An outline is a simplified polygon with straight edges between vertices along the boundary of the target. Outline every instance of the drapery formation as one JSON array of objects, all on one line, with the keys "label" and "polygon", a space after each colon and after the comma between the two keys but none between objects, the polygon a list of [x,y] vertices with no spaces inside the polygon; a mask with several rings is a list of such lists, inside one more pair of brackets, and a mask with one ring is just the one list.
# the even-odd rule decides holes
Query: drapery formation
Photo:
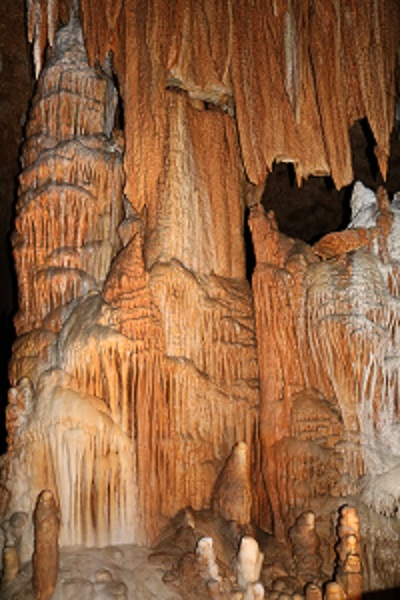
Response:
[{"label": "drapery formation", "polygon": [[[398,468],[399,446],[398,426],[399,420],[399,211],[397,200],[391,209],[386,193],[381,189],[377,197],[358,183],[355,187],[352,200],[353,218],[350,229],[326,236],[311,248],[304,243],[288,238],[279,232],[272,213],[265,215],[260,206],[252,208],[250,221],[257,262],[253,280],[260,380],[260,433],[263,452],[263,470],[271,503],[276,533],[284,537],[294,514],[312,505],[316,499],[362,494],[365,502],[384,514],[391,515],[396,509],[399,492],[393,474],[392,484],[375,482],[374,477]],[[362,477],[366,475],[372,478],[366,488]]]},{"label": "drapery formation", "polygon": [[[299,180],[312,174],[331,174],[338,188],[353,180],[348,130],[355,120],[366,116],[375,137],[378,163],[385,175],[394,113],[394,75],[400,16],[398,1],[317,0],[308,2],[190,1],[28,0],[28,34],[33,43],[38,84],[27,126],[13,243],[20,295],[16,326],[18,336],[10,366],[11,387],[7,417],[9,451],[4,465],[6,475],[0,499],[3,516],[31,511],[42,488],[51,488],[62,512],[61,543],[103,544],[153,541],[166,520],[184,506],[225,508],[220,472],[233,447],[242,449],[246,475],[246,516],[284,536],[297,513],[321,497],[362,492],[363,476],[384,476],[386,467],[397,466],[398,449],[388,449],[384,435],[398,425],[398,206],[389,207],[383,191],[373,203],[373,217],[340,234],[325,237],[313,248],[281,236],[271,215],[265,216],[258,201],[267,175],[275,161],[293,161]],[[253,278],[254,316],[251,289],[245,277],[244,222],[246,204],[250,206],[250,220],[257,265]],[[397,487],[392,509],[372,486],[363,488],[365,503],[384,514],[398,511]],[[375,450],[381,452],[374,471],[365,468]],[[47,40],[53,48],[44,61]]]},{"label": "drapery formation", "polygon": [[[389,139],[394,117],[394,75],[400,18],[397,0],[358,2],[351,0],[317,0],[302,2],[279,0],[256,2],[224,0],[196,2],[185,0],[175,2],[134,0],[106,0],[100,3],[82,0],[79,5],[90,63],[103,62],[111,50],[125,106],[127,142],[126,164],[128,176],[127,195],[133,203],[149,203],[149,196],[159,193],[165,156],[165,140],[169,128],[168,87],[183,90],[194,101],[218,106],[229,114],[235,112],[243,160],[248,178],[255,184],[263,182],[274,161],[289,161],[294,163],[299,181],[311,174],[324,175],[331,174],[338,189],[352,181],[352,169],[348,129],[356,119],[367,118],[376,141],[376,154],[382,174],[386,174],[389,151]],[[29,38],[33,40],[36,70],[39,74],[47,40],[52,44],[56,25],[66,19],[74,3],[67,0],[28,0]],[[144,169],[143,162],[150,139],[152,146],[151,160]]]},{"label": "drapery formation", "polygon": [[[104,544],[153,541],[165,520],[187,504],[199,509],[210,504],[215,479],[236,442],[245,442],[257,452],[257,419],[258,393],[254,327],[250,288],[244,276],[243,207],[240,192],[240,170],[235,129],[229,116],[207,110],[204,130],[198,124],[202,114],[176,93],[169,98],[168,127],[163,140],[163,181],[130,179],[132,184],[151,188],[144,205],[129,202],[123,193],[123,165],[124,143],[122,132],[114,128],[117,94],[109,69],[89,67],[79,20],[75,15],[55,36],[53,51],[41,73],[28,121],[13,243],[19,286],[19,311],[15,320],[18,336],[10,366],[11,387],[7,412],[8,446],[6,493],[1,497],[8,510],[30,511],[37,493],[44,488],[53,490],[63,516],[60,535],[62,543]],[[151,148],[134,147],[137,160],[146,168],[151,162]]]}]

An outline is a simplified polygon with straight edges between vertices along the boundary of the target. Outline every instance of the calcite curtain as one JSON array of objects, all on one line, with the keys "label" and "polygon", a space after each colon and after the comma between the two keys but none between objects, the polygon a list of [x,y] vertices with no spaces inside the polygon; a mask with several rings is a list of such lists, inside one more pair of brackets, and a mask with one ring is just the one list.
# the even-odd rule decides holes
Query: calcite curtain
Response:
[{"label": "calcite curtain", "polygon": [[[9,452],[3,464],[2,515],[8,518],[17,511],[31,513],[41,490],[51,489],[62,515],[60,534],[61,544],[153,543],[166,521],[183,507],[219,506],[218,476],[234,446],[252,463],[247,515],[284,538],[298,511],[319,497],[354,492],[342,471],[357,481],[366,474],[367,453],[359,409],[369,410],[368,428],[384,447],[378,416],[383,389],[396,387],[398,379],[385,367],[386,350],[374,361],[368,361],[369,342],[351,329],[362,311],[387,338],[397,339],[397,316],[355,299],[371,292],[364,280],[373,272],[373,292],[398,306],[397,243],[390,242],[396,214],[382,190],[374,201],[374,220],[310,247],[279,234],[273,215],[265,215],[259,202],[266,176],[276,161],[293,162],[299,182],[310,175],[331,175],[338,189],[353,180],[348,129],[356,119],[367,118],[376,141],[375,150],[382,174],[386,174],[395,103],[395,64],[399,40],[400,8],[397,0],[222,1],[68,0],[28,0],[28,35],[33,44],[38,82],[26,128],[13,245],[19,285],[19,308],[15,322],[18,336],[10,366],[11,386],[7,414]],[[257,264],[251,289],[245,273],[244,224],[248,206]],[[356,361],[354,339],[363,350]],[[29,548],[30,531],[23,538]]]},{"label": "calcite curtain", "polygon": [[[299,180],[312,174],[331,174],[338,189],[352,181],[352,169],[348,128],[356,119],[367,117],[376,142],[376,154],[382,173],[386,174],[389,151],[389,139],[394,117],[394,76],[399,26],[399,5],[395,0],[357,2],[353,0],[308,0],[302,3],[291,0],[271,0],[267,2],[242,0],[167,1],[163,0],[105,0],[99,3],[88,0],[81,0],[80,10],[87,51],[92,65],[98,60],[101,64],[111,50],[125,108],[127,143],[126,157],[127,193],[132,202],[148,202],[148,195],[158,191],[165,155],[165,139],[169,126],[167,92],[169,85],[182,90],[193,100],[221,107],[227,113],[235,111],[241,151],[248,179],[255,184],[263,182],[274,161],[289,161],[294,163]],[[73,3],[66,0],[28,0],[29,36],[33,40],[36,70],[39,74],[47,41],[52,44],[56,25],[68,18]],[[146,160],[148,143],[152,148],[151,159]]]}]

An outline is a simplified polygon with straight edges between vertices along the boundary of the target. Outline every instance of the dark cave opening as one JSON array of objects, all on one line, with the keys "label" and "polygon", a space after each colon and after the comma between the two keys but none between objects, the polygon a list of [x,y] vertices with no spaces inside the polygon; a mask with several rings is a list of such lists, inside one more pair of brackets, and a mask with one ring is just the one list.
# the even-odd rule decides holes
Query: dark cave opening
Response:
[{"label": "dark cave opening", "polygon": [[244,232],[245,258],[245,262],[246,278],[251,286],[252,276],[255,266],[255,257],[254,250],[251,233],[248,222],[249,218],[249,209],[247,206],[245,210],[244,221]]},{"label": "dark cave opening", "polygon": [[262,199],[262,203],[266,211],[274,211],[280,231],[290,237],[300,239],[310,244],[314,243],[329,232],[343,230],[348,225],[350,218],[350,201],[353,184],[337,191],[330,177],[311,177],[298,188],[293,165],[289,163],[274,164],[273,170],[268,176]]},{"label": "dark cave opening", "polygon": [[391,149],[386,183],[382,178],[374,152],[376,143],[366,118],[354,123],[350,130],[350,137],[354,178],[353,182],[337,191],[331,177],[311,177],[298,188],[294,166],[290,163],[274,164],[272,172],[268,175],[262,199],[265,211],[274,210],[280,231],[290,237],[297,238],[312,244],[328,233],[342,230],[348,226],[351,217],[350,201],[355,181],[360,181],[367,187],[375,191],[382,185],[386,187],[391,198],[400,188],[400,141],[398,133],[394,128],[391,138]]}]

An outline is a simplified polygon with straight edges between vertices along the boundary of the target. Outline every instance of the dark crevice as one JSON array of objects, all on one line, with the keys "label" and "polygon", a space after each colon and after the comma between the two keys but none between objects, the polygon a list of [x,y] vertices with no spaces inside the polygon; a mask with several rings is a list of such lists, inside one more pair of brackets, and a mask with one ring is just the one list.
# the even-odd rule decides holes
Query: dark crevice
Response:
[{"label": "dark crevice", "polygon": [[376,142],[367,120],[363,119],[354,123],[349,133],[350,138],[354,176],[353,182],[340,190],[336,190],[331,177],[311,177],[303,183],[300,189],[297,184],[295,170],[293,164],[274,164],[272,172],[268,175],[262,201],[266,210],[274,210],[280,231],[291,237],[297,238],[312,244],[328,233],[345,229],[348,225],[351,217],[350,202],[355,181],[360,181],[367,187],[375,191],[383,184],[387,189],[390,197],[400,189],[400,141],[395,127],[391,137],[391,148],[387,181],[383,181],[375,154]]},{"label": "dark crevice", "polygon": [[272,171],[268,176],[262,202],[266,211],[273,210],[275,214],[280,231],[290,237],[300,239],[310,244],[314,243],[323,236],[330,232],[344,229],[348,225],[350,217],[350,201],[352,185],[337,191],[330,177],[311,177],[302,183],[302,187],[298,188],[293,164],[275,164]]},{"label": "dark crevice", "polygon": [[246,208],[245,212],[244,223],[244,241],[245,245],[246,265],[246,279],[251,283],[253,273],[255,266],[255,257],[254,250],[251,233],[248,222],[249,218],[249,208]]},{"label": "dark crevice", "polygon": [[116,77],[114,77],[113,82],[116,88],[117,92],[117,104],[115,113],[114,126],[115,129],[124,132],[125,130],[125,120],[124,107],[122,97]]},{"label": "dark crevice", "polygon": [[383,590],[367,592],[362,595],[363,600],[399,600],[400,596],[400,587],[396,587],[398,588],[394,588]]}]

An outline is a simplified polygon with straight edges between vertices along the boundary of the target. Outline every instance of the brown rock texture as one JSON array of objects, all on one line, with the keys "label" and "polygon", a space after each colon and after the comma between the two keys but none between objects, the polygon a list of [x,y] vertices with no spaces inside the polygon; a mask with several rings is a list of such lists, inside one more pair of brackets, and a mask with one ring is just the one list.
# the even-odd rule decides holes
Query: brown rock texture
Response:
[{"label": "brown rock texture", "polygon": [[2,572],[2,578],[1,583],[4,588],[15,580],[19,571],[20,566],[20,562],[17,548],[14,546],[7,546],[3,549]]},{"label": "brown rock texture", "polygon": [[217,480],[213,490],[211,506],[215,512],[228,520],[234,521],[241,525],[245,525],[251,523],[252,511],[252,498],[250,464],[250,458],[247,445],[243,442],[239,442],[233,449],[226,463]]},{"label": "brown rock texture", "polygon": [[305,590],[305,599],[308,600],[322,600],[322,591],[317,585],[313,584],[308,584]]},{"label": "brown rock texture", "polygon": [[[0,502],[5,522],[14,513],[32,514],[39,492],[50,489],[61,512],[60,545],[153,544],[169,519],[186,506],[197,512],[211,508],[235,526],[262,525],[284,541],[290,529],[298,580],[318,579],[320,564],[318,541],[310,506],[323,500],[361,494],[370,509],[388,516],[398,513],[400,489],[395,476],[400,454],[398,385],[399,327],[400,199],[390,200],[382,188],[374,198],[355,185],[352,222],[348,230],[326,236],[313,247],[280,234],[273,212],[265,214],[259,202],[267,175],[275,162],[293,162],[298,182],[312,174],[331,175],[338,189],[353,179],[348,127],[366,116],[377,144],[376,153],[382,175],[386,175],[390,134],[394,120],[394,74],[400,22],[400,6],[396,0],[368,0],[358,7],[352,0],[275,1],[113,0],[28,0],[27,21],[38,81],[26,128],[13,242],[19,295],[7,417],[9,451],[0,466],[4,473]],[[262,559],[257,540],[245,536],[253,574],[242,582],[254,596],[264,593],[259,581]],[[251,289],[245,277],[244,218],[248,206],[256,263]],[[360,593],[354,555],[339,558],[342,574],[352,574],[347,593]],[[21,534],[21,560],[33,539],[26,527]],[[183,565],[187,580],[196,567],[194,552]]]},{"label": "brown rock texture", "polygon": [[349,600],[361,600],[363,588],[362,583],[361,552],[360,526],[357,511],[355,507],[343,506],[340,511],[338,530],[339,541],[336,548],[337,554],[337,564],[336,581],[340,584]]},{"label": "brown rock texture", "polygon": [[58,575],[58,564],[59,558],[58,541],[60,522],[59,516],[53,493],[48,490],[43,490],[39,496],[37,502],[34,514],[34,551],[32,559],[33,569],[33,588],[36,600],[49,600],[52,596],[56,586]]},{"label": "brown rock texture", "polygon": [[[262,182],[275,161],[294,162],[299,181],[311,174],[331,174],[338,188],[350,182],[353,177],[348,129],[357,118],[367,117],[377,144],[376,154],[382,173],[386,175],[390,137],[394,116],[394,79],[400,12],[397,0],[386,0],[377,4],[371,0],[361,6],[349,0],[295,3],[288,0],[281,0],[269,3],[222,0],[218,2],[183,0],[170,4],[162,0],[149,4],[143,0],[103,1],[97,9],[92,0],[83,0],[80,4],[84,34],[91,63],[98,59],[102,62],[110,49],[114,52],[116,68],[124,87],[128,135],[126,160],[128,176],[127,195],[133,202],[138,196],[150,206],[150,199],[159,187],[170,123],[166,87],[182,90],[197,103],[207,103],[236,114],[243,160],[249,179],[254,183]],[[73,2],[62,0],[45,3],[33,0],[28,5],[30,39],[34,41],[35,67],[40,71],[46,38],[52,43],[56,26]],[[136,168],[146,160],[146,148],[150,138],[153,142],[153,155],[149,170]],[[142,119],[134,119],[139,106]]]},{"label": "brown rock texture", "polygon": [[294,558],[296,565],[297,575],[304,584],[311,583],[319,581],[322,564],[322,559],[319,551],[320,541],[316,532],[315,523],[315,515],[310,511],[301,514],[289,531],[289,537],[292,544]]},{"label": "brown rock texture", "polygon": [[[264,455],[263,471],[271,504],[275,531],[283,537],[290,520],[315,498],[331,495],[344,495],[359,492],[362,474],[384,471],[397,450],[389,445],[398,438],[390,433],[398,421],[397,398],[397,363],[388,358],[397,354],[398,288],[397,204],[389,208],[382,191],[376,197],[357,186],[353,198],[353,225],[342,234],[338,233],[334,244],[320,240],[314,253],[306,245],[287,238],[278,232],[273,214],[265,215],[261,206],[251,208],[250,221],[257,263],[253,278],[261,392],[260,434]],[[348,245],[348,234],[371,236],[367,246]],[[358,205],[364,192],[366,205],[363,209]],[[370,453],[373,446],[377,454]]]},{"label": "brown rock texture", "polygon": [[109,137],[113,126],[116,97],[116,91],[110,79],[104,74],[94,71],[88,66],[80,30],[71,26],[59,35],[57,47],[41,76],[33,102],[27,127],[22,159],[23,171],[21,175],[13,244],[16,268],[19,275],[19,312],[15,321],[17,334],[24,334],[40,327],[47,318],[46,328],[57,333],[61,327],[63,309],[74,299],[101,287],[118,244],[116,232],[122,213],[121,197],[123,180],[121,151],[117,140]]},{"label": "brown rock texture", "polygon": [[329,582],[326,587],[325,596],[326,600],[345,600],[345,595],[344,591],[340,585],[338,583],[334,582]]},{"label": "brown rock texture", "polygon": [[[250,288],[244,276],[243,209],[240,198],[240,172],[234,124],[227,115],[217,112],[204,113],[209,128],[198,127],[201,114],[185,97],[173,94],[170,99],[169,174],[158,194],[145,207],[123,200],[122,142],[114,123],[117,96],[106,65],[92,69],[87,62],[79,20],[75,16],[55,36],[53,49],[41,72],[27,128],[14,240],[20,299],[16,324],[18,335],[10,368],[12,386],[7,414],[9,447],[5,503],[9,510],[19,506],[31,514],[35,495],[43,489],[52,489],[63,516],[59,543],[97,545],[134,542],[149,543],[155,539],[166,520],[187,504],[199,509],[209,505],[214,483],[233,446],[239,441],[249,445],[249,462],[257,452],[258,377],[255,348],[255,337]],[[250,519],[251,498],[246,498],[246,520]]]}]

